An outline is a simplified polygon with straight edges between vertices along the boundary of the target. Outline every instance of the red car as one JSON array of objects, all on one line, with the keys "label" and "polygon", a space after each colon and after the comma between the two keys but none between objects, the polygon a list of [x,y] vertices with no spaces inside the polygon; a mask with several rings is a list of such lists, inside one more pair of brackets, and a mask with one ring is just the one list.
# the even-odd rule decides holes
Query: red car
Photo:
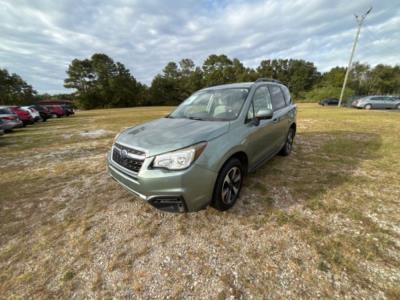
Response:
[{"label": "red car", "polygon": [[30,113],[24,110],[17,106],[9,106],[8,108],[15,114],[17,115],[19,119],[23,122],[23,126],[24,126],[35,123],[34,122],[34,120],[30,114]]},{"label": "red car", "polygon": [[65,112],[61,105],[49,105],[47,106],[46,106],[49,111],[49,114],[57,117],[58,118],[59,118],[65,115]]}]

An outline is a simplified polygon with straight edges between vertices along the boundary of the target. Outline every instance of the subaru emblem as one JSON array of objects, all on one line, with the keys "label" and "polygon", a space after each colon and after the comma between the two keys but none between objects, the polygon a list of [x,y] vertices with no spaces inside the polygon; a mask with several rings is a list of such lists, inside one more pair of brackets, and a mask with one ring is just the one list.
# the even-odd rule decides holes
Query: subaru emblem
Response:
[{"label": "subaru emblem", "polygon": [[128,153],[127,150],[123,149],[125,150],[121,150],[121,157],[122,159],[126,159],[128,157]]}]

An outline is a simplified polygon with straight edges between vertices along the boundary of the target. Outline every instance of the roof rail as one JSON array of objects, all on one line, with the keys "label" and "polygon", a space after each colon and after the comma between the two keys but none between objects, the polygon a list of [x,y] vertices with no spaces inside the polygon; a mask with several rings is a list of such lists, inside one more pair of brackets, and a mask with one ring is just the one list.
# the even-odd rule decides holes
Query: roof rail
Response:
[{"label": "roof rail", "polygon": [[256,82],[272,82],[282,84],[282,82],[278,80],[274,79],[266,78],[260,78],[255,81]]}]

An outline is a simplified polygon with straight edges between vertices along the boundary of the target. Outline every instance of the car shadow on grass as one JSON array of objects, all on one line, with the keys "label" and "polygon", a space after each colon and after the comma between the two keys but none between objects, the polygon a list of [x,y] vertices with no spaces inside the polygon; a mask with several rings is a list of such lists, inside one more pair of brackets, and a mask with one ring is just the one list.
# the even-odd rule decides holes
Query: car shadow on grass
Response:
[{"label": "car shadow on grass", "polygon": [[382,143],[380,135],[373,133],[346,131],[335,131],[319,132],[300,132],[296,137],[293,151],[289,157],[277,156],[248,176],[244,183],[240,198],[231,213],[249,215],[269,212],[275,208],[288,210],[291,206],[299,204],[311,208],[320,205],[322,195],[352,180],[359,182],[366,179],[360,173],[360,165],[365,161],[379,159],[379,150]]}]

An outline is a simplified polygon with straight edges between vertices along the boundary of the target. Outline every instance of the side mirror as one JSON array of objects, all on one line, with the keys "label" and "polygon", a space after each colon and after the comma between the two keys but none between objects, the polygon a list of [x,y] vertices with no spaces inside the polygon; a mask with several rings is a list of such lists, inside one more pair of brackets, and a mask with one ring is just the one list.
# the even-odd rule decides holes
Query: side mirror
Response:
[{"label": "side mirror", "polygon": [[265,109],[267,110],[261,110],[257,112],[255,118],[259,120],[266,119],[272,119],[273,115],[273,110],[269,109]]}]

